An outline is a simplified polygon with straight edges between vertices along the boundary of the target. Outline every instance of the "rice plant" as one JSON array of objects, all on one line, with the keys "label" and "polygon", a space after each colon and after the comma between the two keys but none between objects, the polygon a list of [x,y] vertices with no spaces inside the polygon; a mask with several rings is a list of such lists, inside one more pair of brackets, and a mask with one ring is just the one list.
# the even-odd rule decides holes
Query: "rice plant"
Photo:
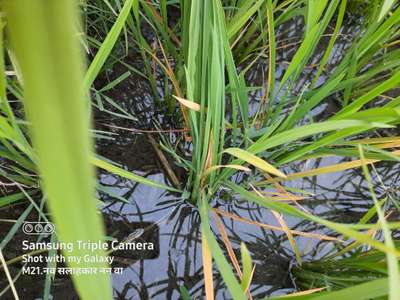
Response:
[{"label": "rice plant", "polygon": [[[213,230],[212,199],[227,191],[233,199],[244,199],[271,211],[285,233],[295,256],[297,266],[293,273],[302,289],[309,290],[289,296],[301,299],[371,299],[398,299],[398,247],[390,232],[399,229],[399,223],[386,221],[386,211],[381,208],[372,186],[368,168],[382,161],[399,162],[397,127],[399,123],[400,50],[398,46],[400,30],[400,6],[395,0],[373,1],[357,18],[353,33],[344,32],[344,24],[358,1],[270,0],[138,1],[88,1],[80,6],[87,22],[81,24],[77,17],[78,3],[67,1],[28,3],[17,0],[4,3],[4,19],[1,27],[9,33],[1,41],[5,56],[0,65],[1,74],[11,68],[15,78],[1,77],[1,155],[8,165],[0,169],[0,175],[20,190],[0,199],[0,208],[29,197],[31,203],[26,214],[34,208],[42,215],[45,202],[58,229],[58,238],[64,241],[104,239],[104,235],[94,196],[92,165],[133,181],[175,193],[197,207],[201,220],[201,234],[205,297],[214,299],[214,262],[233,299],[251,298],[250,287],[254,270],[251,254],[244,244],[240,247],[241,265],[235,256],[228,241],[219,242]],[[125,80],[133,73],[148,81],[155,107],[174,119],[182,131],[172,139],[160,132],[160,147],[186,174],[185,182],[172,181],[172,186],[154,182],[93,153],[90,132],[91,107],[120,119],[136,122],[138,118],[104,93]],[[339,223],[314,215],[295,204],[298,191],[289,191],[288,181],[348,170],[362,168],[374,206],[359,223]],[[316,262],[304,262],[292,232],[284,219],[293,217],[326,227],[350,243],[344,248],[337,247],[330,255]],[[109,278],[104,275],[73,278],[81,298],[112,299]],[[348,161],[304,171],[289,172],[290,166],[309,160],[334,156],[344,157]],[[97,75],[121,62],[129,71],[99,88],[96,84]],[[128,65],[115,52],[115,48],[127,55],[132,47],[141,59],[142,69]],[[22,100],[28,118],[19,115],[21,107],[9,105],[8,94]],[[24,213],[1,244],[2,250],[26,217]],[[90,62],[85,74],[81,47],[90,53]],[[181,289],[182,298],[190,299],[190,291]],[[286,196],[290,201],[278,201],[272,195]],[[370,230],[382,231],[382,237],[371,236]],[[44,197],[40,207],[35,202],[37,195]],[[167,160],[163,163],[173,175],[173,171]],[[292,30],[298,34],[282,40]],[[178,17],[172,18],[171,11],[178,11]],[[251,79],[259,71],[262,78]],[[338,278],[338,274],[348,276],[347,280]],[[375,216],[379,220],[375,223],[368,222]],[[104,134],[91,131],[94,137]]]},{"label": "rice plant", "polygon": [[[238,283],[228,272],[229,268],[208,227],[208,200],[223,185],[248,200],[282,213],[293,215],[323,224],[341,233],[379,248],[384,251],[392,251],[345,225],[332,223],[301,212],[292,206],[279,204],[246,190],[246,186],[234,184],[231,179],[238,171],[242,172],[244,163],[254,166],[262,173],[268,173],[278,177],[262,181],[258,175],[249,183],[267,188],[277,182],[283,182],[291,178],[275,168],[310,157],[318,157],[336,149],[344,142],[377,129],[395,126],[398,121],[397,100],[385,102],[380,106],[367,106],[379,95],[399,85],[396,49],[383,48],[379,45],[392,42],[398,31],[396,10],[386,18],[388,2],[377,7],[360,31],[360,38],[353,41],[337,66],[330,72],[324,70],[335,46],[345,13],[347,1],[315,2],[294,1],[280,5],[271,1],[242,1],[233,12],[225,13],[220,1],[206,1],[202,3],[185,1],[181,6],[182,54],[185,58],[186,94],[182,100],[181,89],[176,87],[176,79],[183,73],[177,57],[176,76],[172,72],[165,53],[172,40],[159,43],[164,62],[150,54],[161,66],[172,83],[173,89],[180,104],[184,123],[189,126],[192,149],[191,162],[186,162],[190,175],[187,187],[193,201],[200,206],[203,224],[203,234],[218,266],[234,298],[243,298]],[[276,35],[281,25],[293,11],[304,16],[304,33],[297,49],[283,74],[276,84]],[[269,65],[267,83],[263,90],[263,95],[255,114],[249,116],[248,89],[244,80],[248,67],[238,74],[238,62],[249,62],[249,57],[267,55]],[[343,99],[334,115],[321,121],[315,120],[309,112],[338,92],[343,95]],[[315,73],[306,74],[306,66],[331,22],[337,23]],[[312,83],[303,88],[298,86],[302,83],[301,76],[309,76]],[[382,69],[375,65],[370,66],[371,58],[375,61],[383,60],[387,63]],[[355,144],[348,149],[349,156],[357,156],[357,149]],[[246,57],[240,49],[240,41],[253,43],[254,46],[243,46]],[[159,40],[164,40],[168,35],[160,30]],[[318,83],[322,72],[327,73],[322,84]],[[208,284],[213,285],[208,274]],[[255,37],[258,32],[263,39]],[[205,263],[205,268],[210,268],[209,263]],[[206,254],[205,261],[211,259]],[[222,158],[226,158],[221,166]]]}]

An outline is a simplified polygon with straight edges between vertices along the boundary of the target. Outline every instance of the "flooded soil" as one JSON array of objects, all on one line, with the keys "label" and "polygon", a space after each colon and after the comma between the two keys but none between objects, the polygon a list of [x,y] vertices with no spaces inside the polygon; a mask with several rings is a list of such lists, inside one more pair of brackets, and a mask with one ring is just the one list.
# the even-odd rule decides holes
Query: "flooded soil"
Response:
[{"label": "flooded soil", "polygon": [[[156,188],[151,188],[99,170],[99,198],[103,203],[102,210],[109,235],[123,240],[134,232],[136,222],[150,222],[158,225],[159,249],[158,256],[150,259],[139,259],[128,252],[116,253],[116,263],[123,268],[123,274],[112,274],[115,299],[180,299],[180,288],[185,287],[195,299],[202,299],[204,294],[201,252],[200,219],[197,208],[178,196]],[[148,136],[158,141],[160,130],[170,140],[175,142],[183,138],[178,117],[155,106],[148,83],[138,76],[132,75],[112,89],[103,93],[101,106],[94,94],[94,114],[97,153],[121,165],[127,170],[136,172],[154,181],[170,185],[174,184]],[[225,248],[219,224],[223,224],[236,256],[240,258],[240,243],[245,243],[250,251],[256,267],[250,291],[255,299],[273,295],[282,295],[296,290],[296,279],[291,270],[298,264],[285,232],[275,229],[281,225],[269,210],[230,195],[228,191],[221,189],[211,203],[215,213],[211,223],[222,249]],[[285,184],[286,188],[296,191],[302,190],[301,200],[296,203],[301,208],[326,219],[344,222],[356,222],[374,204],[368,195],[364,177],[358,168],[347,171],[294,180]],[[291,229],[310,234],[297,236],[296,241],[305,262],[319,259],[331,250],[337,241],[325,241],[311,234],[336,237],[335,233],[323,227],[291,217],[284,216],[285,221]],[[400,197],[400,165],[396,163],[379,163],[372,174],[377,196],[395,200]],[[11,274],[18,277],[16,286],[23,299],[39,299],[43,298],[44,278],[17,275],[22,263],[17,262],[10,265]],[[70,280],[66,278],[55,278],[51,290],[54,299],[78,299]],[[333,156],[318,160],[312,159],[285,168],[286,173],[298,172],[344,161],[341,157]],[[0,210],[0,220],[17,219],[31,203],[25,201]],[[24,236],[19,231],[3,251],[7,261],[21,255],[20,244]],[[337,53],[330,61],[332,67],[341,58],[340,54],[347,45],[346,39],[350,38],[358,28],[356,24],[344,30],[338,42]],[[95,83],[99,88],[128,70],[123,65],[118,63]],[[266,64],[262,59],[247,79],[257,85],[265,80]],[[282,40],[296,39],[297,28],[301,33],[302,23],[284,26],[277,34]],[[218,272],[214,269],[216,299],[230,299],[229,294]],[[318,118],[325,119],[336,112],[334,95],[328,105],[317,110],[315,114]],[[173,159],[164,153],[167,162],[181,184],[185,183],[186,172],[174,163]],[[277,71],[279,77],[286,61],[290,59],[295,50],[287,50],[278,57],[281,64]],[[13,222],[0,222],[1,239],[12,228]],[[133,54],[126,57],[126,62],[140,69],[141,65],[137,56]],[[254,105],[251,113],[256,111],[262,92],[258,91],[250,95]],[[39,216],[33,208],[27,219],[36,220]],[[309,75],[313,72],[312,65],[322,57],[317,55],[310,64]],[[8,290],[0,299],[14,299]],[[106,101],[107,97],[118,103],[119,109],[112,103]],[[7,282],[1,277],[0,291]],[[297,89],[299,93],[305,82],[299,82]],[[184,147],[176,151],[186,153]],[[41,197],[34,197],[39,203]],[[160,90],[164,89],[160,82]],[[399,217],[394,214],[390,218]]]}]

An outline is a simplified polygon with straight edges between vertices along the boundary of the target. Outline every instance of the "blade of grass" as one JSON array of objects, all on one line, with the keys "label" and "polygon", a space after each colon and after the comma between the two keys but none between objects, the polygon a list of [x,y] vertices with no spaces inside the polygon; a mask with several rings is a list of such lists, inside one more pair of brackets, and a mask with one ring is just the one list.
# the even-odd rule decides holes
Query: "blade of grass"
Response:
[{"label": "blade of grass", "polygon": [[289,228],[284,219],[282,215],[274,211],[272,211],[273,215],[274,215],[278,222],[281,226],[287,237],[291,247],[292,247],[293,251],[294,251],[297,263],[300,265],[302,264],[302,260],[300,251]]},{"label": "blade of grass", "polygon": [[[287,176],[285,179],[278,178],[274,178],[270,180],[259,182],[260,184],[276,182],[281,181],[286,181],[295,179],[300,178],[314,176],[318,175],[338,172],[350,169],[361,167],[363,163],[367,164],[371,164],[380,161],[375,159],[367,159],[362,162],[361,160],[357,160],[336,164],[309,170],[307,171],[289,174]],[[400,156],[400,150],[390,152],[391,156],[392,155]]]},{"label": "blade of grass", "polygon": [[388,294],[388,278],[383,278],[374,280],[351,287],[347,288],[337,291],[329,291],[309,295],[292,297],[288,296],[268,298],[263,298],[266,300],[317,300],[330,300],[334,299],[347,300],[360,300],[381,299]]},{"label": "blade of grass", "polygon": [[192,110],[196,111],[200,111],[201,109],[200,105],[197,103],[196,102],[185,99],[182,98],[174,95],[172,96],[177,100],[184,106]]},{"label": "blade of grass", "polygon": [[[337,121],[327,121],[303,126],[278,133],[272,136],[268,135],[263,136],[251,145],[246,151],[254,154],[288,143],[316,134],[353,127],[372,126],[371,123],[357,120],[341,120]],[[228,178],[233,174],[232,170],[226,169],[220,173],[218,180],[216,180],[213,187],[213,191],[217,189],[219,182]],[[234,160],[231,164],[239,164],[244,162],[241,160]],[[376,124],[373,126],[381,124]]]},{"label": "blade of grass", "polygon": [[5,196],[0,198],[0,207],[5,206],[20,200],[25,198],[25,197],[24,193],[16,193],[11,195]]},{"label": "blade of grass", "polygon": [[25,210],[18,218],[17,220],[7,234],[2,240],[0,244],[0,249],[4,249],[6,246],[11,240],[19,229],[24,221],[25,221],[28,215],[29,215],[33,208],[33,206],[31,203]]},{"label": "blade of grass", "polygon": [[378,22],[381,21],[390,10],[395,2],[395,0],[384,0],[378,19]]},{"label": "blade of grass", "polygon": [[313,80],[312,86],[314,86],[317,82],[321,74],[325,67],[326,63],[327,63],[329,58],[332,54],[332,50],[334,46],[340,29],[343,21],[346,9],[347,4],[347,0],[342,0],[340,6],[334,31],[332,36],[327,47],[323,57],[320,63],[316,74]]},{"label": "blade of grass", "polygon": [[300,210],[285,203],[269,201],[268,200],[248,191],[241,187],[231,182],[225,182],[225,185],[232,189],[232,190],[246,199],[267,208],[286,214],[306,220],[318,223],[338,232],[344,235],[352,238],[382,251],[386,253],[392,253],[396,255],[396,256],[400,256],[400,251],[394,247],[390,247],[378,241],[373,239],[369,236],[367,234],[361,233],[351,228],[356,226],[349,224],[343,224],[332,222],[304,212],[305,211]]},{"label": "blade of grass", "polygon": [[228,148],[223,151],[223,153],[227,153],[240,159],[266,172],[275,175],[279,177],[286,178],[286,175],[265,161],[249,152],[246,151],[239,148]]},{"label": "blade of grass", "polygon": [[372,100],[383,93],[397,86],[400,82],[400,69],[388,79],[374,88],[370,91],[352,102],[347,106],[337,113],[331,120],[333,120],[346,117],[356,112]]},{"label": "blade of grass", "polygon": [[291,297],[295,297],[307,295],[313,294],[324,290],[327,289],[324,287],[322,288],[316,288],[308,290],[293,293],[283,296],[287,298]]},{"label": "blade of grass", "polygon": [[92,164],[100,168],[120,176],[139,183],[145,184],[149,186],[163,189],[168,190],[174,192],[178,192],[180,191],[176,189],[160,183],[158,183],[148,179],[141,176],[125,170],[104,160],[94,157],[92,157],[91,160]]},{"label": "blade of grass", "polygon": [[126,0],[122,9],[118,17],[99,49],[89,67],[84,78],[83,82],[83,86],[88,90],[101,70],[107,58],[110,54],[123,28],[131,10],[133,6],[133,0]]},{"label": "blade of grass", "polygon": [[243,272],[242,271],[241,284],[242,290],[246,293],[249,288],[251,283],[253,272],[252,261],[251,256],[245,244],[242,241],[240,249],[241,251],[242,266]]},{"label": "blade of grass", "polygon": [[287,81],[297,70],[302,61],[306,58],[310,51],[312,47],[313,43],[313,41],[316,37],[317,36],[319,27],[318,26],[314,26],[306,36],[303,41],[292,60],[284,74],[282,80],[281,80],[279,85],[279,89],[281,89]]},{"label": "blade of grass", "polygon": [[[232,219],[241,222],[253,225],[271,230],[274,230],[284,232],[283,228],[278,226],[271,225],[258,222],[243,218],[225,211],[218,209],[213,209],[214,212],[218,214]],[[338,239],[334,237],[319,234],[313,233],[305,232],[294,230],[290,230],[292,235],[296,235],[320,240],[333,241],[337,241]]]},{"label": "blade of grass", "polygon": [[13,281],[6,263],[1,249],[0,250],[0,261],[3,267],[3,269],[6,275],[6,277],[9,283],[10,288],[11,286],[12,293],[13,295],[15,300],[19,300],[20,299],[19,297]]},{"label": "blade of grass", "polygon": [[182,300],[190,300],[193,298],[191,298],[189,293],[187,289],[183,286],[180,286],[180,294],[182,298]]},{"label": "blade of grass", "polygon": [[[55,278],[55,274],[50,274],[52,273],[48,272],[45,277],[45,284],[43,294],[43,299],[46,300],[50,300],[51,286],[52,282]],[[53,249],[52,249],[48,251],[48,257],[52,257],[47,263],[47,268],[56,268],[57,266],[56,258],[55,258],[57,254],[57,250]],[[55,235],[56,234],[52,234],[51,239],[52,243],[56,242]]]},{"label": "blade of grass", "polygon": [[235,254],[232,246],[230,242],[223,223],[216,210],[213,211],[215,221],[225,246],[228,252],[228,254],[237,274],[241,279],[242,277],[242,272],[240,268],[239,263]]},{"label": "blade of grass", "polygon": [[[292,233],[290,229],[286,223],[283,217],[283,215],[273,210],[272,209],[272,213],[280,225],[282,229],[285,233],[288,239],[289,243],[293,250],[294,251],[297,263],[300,265],[302,264],[301,254],[297,245],[295,241]],[[263,197],[261,193],[253,186],[251,186],[256,193],[260,196]]]},{"label": "blade of grass", "polygon": [[206,296],[206,300],[213,300],[214,298],[214,289],[213,280],[212,261],[212,256],[210,252],[210,249],[208,245],[207,240],[204,236],[204,234],[202,234],[202,249],[203,267],[204,279]]},{"label": "blade of grass", "polygon": [[252,15],[256,13],[259,8],[262,4],[264,0],[257,0],[259,1],[251,0],[247,0],[243,2],[242,6],[229,23],[227,27],[227,36],[230,40],[236,33],[238,33],[244,24],[250,19]]},{"label": "blade of grass", "polygon": [[208,212],[208,204],[204,198],[199,200],[200,202],[200,211],[201,223],[202,231],[206,240],[207,240],[207,244],[211,252],[219,270],[222,277],[230,292],[233,299],[236,300],[245,300],[247,299],[241,288],[240,284],[236,279],[231,267],[227,261],[210,228]]},{"label": "blade of grass", "polygon": [[[268,70],[268,82],[266,86],[265,99],[268,99],[268,103],[271,103],[274,95],[275,88],[275,84],[276,54],[276,39],[275,35],[274,22],[273,7],[272,0],[267,0],[266,3],[267,16],[268,36],[268,44],[269,54],[268,52],[269,57],[268,61],[269,65]],[[262,106],[260,104],[260,109]]]},{"label": "blade of grass", "polygon": [[[395,245],[392,239],[392,235],[390,229],[388,228],[385,216],[381,209],[373,187],[372,180],[369,173],[365,160],[363,149],[359,143],[358,148],[360,155],[360,159],[362,163],[362,167],[364,175],[366,179],[369,190],[374,203],[379,220],[379,222],[383,232],[385,243],[388,247],[392,247],[395,248]],[[400,289],[398,288],[400,283],[400,275],[397,256],[392,253],[386,253],[388,267],[389,283],[389,300],[395,300],[400,299]]]}]

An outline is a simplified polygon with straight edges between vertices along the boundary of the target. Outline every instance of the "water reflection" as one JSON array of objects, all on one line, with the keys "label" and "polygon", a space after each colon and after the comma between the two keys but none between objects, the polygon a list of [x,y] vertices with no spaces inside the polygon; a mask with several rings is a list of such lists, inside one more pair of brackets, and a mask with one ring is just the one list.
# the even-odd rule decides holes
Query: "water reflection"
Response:
[{"label": "water reflection", "polygon": [[[153,260],[128,261],[123,274],[112,276],[117,299],[178,299],[180,286],[187,288],[193,297],[203,298],[204,293],[201,256],[200,233],[200,219],[196,208],[178,197],[154,188],[138,185],[110,174],[103,174],[99,175],[101,184],[108,187],[114,196],[102,193],[101,198],[105,201],[104,212],[107,217],[128,222],[147,221],[156,222],[160,228],[160,257]],[[157,159],[144,135],[117,130],[104,124],[129,128],[154,129],[154,124],[163,124],[162,128],[173,128],[176,121],[173,117],[169,117],[156,106],[148,84],[132,77],[108,95],[118,102],[122,108],[135,116],[139,120],[126,120],[110,117],[103,119],[101,114],[96,115],[96,123],[101,129],[117,134],[113,141],[103,141],[99,153],[122,164],[129,170],[140,170],[152,180],[164,183],[169,181],[159,171]],[[240,221],[226,215],[220,217],[236,256],[240,260],[240,245],[243,241],[251,252],[256,268],[250,291],[254,298],[284,294],[295,290],[297,284],[291,274],[291,268],[296,265],[295,255],[285,233],[281,230],[272,230]],[[360,168],[347,171],[299,179],[284,183],[285,187],[303,191],[292,193],[306,197],[296,204],[311,213],[330,220],[346,223],[357,222],[373,204]],[[235,216],[251,221],[280,227],[279,223],[270,211],[231,195],[226,191],[221,191],[217,198],[212,200],[211,206]],[[276,74],[277,86],[302,37],[304,24],[300,18],[277,27],[277,65]],[[333,30],[331,25],[298,80],[292,85],[282,111],[282,115],[290,112],[298,97],[309,84],[323,55]],[[388,196],[390,207],[397,205],[399,182],[399,164],[387,163],[377,165],[377,172],[372,172],[376,192],[379,198]],[[329,60],[316,85],[323,83],[327,74],[331,73],[341,60],[352,39],[359,33],[361,20],[349,21],[341,29]],[[296,235],[295,240],[305,261],[311,261],[324,257],[337,243]],[[246,75],[246,80],[253,86],[265,86],[269,55],[261,54],[258,61]],[[283,216],[290,229],[310,233],[315,233],[336,237],[336,233],[319,225],[288,216]],[[342,161],[341,157],[328,157],[319,160],[311,159],[299,164],[293,164],[285,169],[286,173],[298,172],[326,165],[331,165]],[[335,94],[309,114],[318,120],[325,120],[339,110]],[[265,90],[255,89],[249,92],[250,108],[249,117],[256,115]],[[231,299],[216,269],[214,269],[216,299]],[[179,135],[171,134],[167,137],[182,153],[189,149],[187,144],[182,147],[178,141]],[[211,219],[212,229],[217,237],[222,249],[226,249],[215,220]],[[165,81],[158,80],[159,97],[163,98],[163,93],[171,88],[163,86]],[[109,75],[114,78],[124,71],[117,68]],[[270,103],[273,108],[280,103]],[[140,69],[140,62],[135,62],[136,66]],[[281,97],[276,97],[277,102],[281,102]],[[242,62],[247,62],[244,56]]]},{"label": "water reflection", "polygon": [[[112,188],[112,192],[127,199],[130,203],[123,203],[119,201],[114,201],[104,207],[104,213],[111,218],[119,220],[125,219],[129,222],[140,221],[151,221],[157,223],[160,229],[160,255],[158,259],[137,261],[126,266],[123,275],[114,275],[113,280],[115,288],[120,295],[121,299],[129,298],[145,299],[177,299],[179,295],[179,286],[183,285],[187,288],[192,290],[201,289],[201,258],[199,234],[199,216],[194,207],[181,200],[158,189],[137,185],[108,174],[102,174],[99,181],[104,185]],[[164,182],[163,174],[155,174],[148,177],[155,181]],[[103,201],[110,197],[102,194]],[[126,183],[124,187],[122,181]]]},{"label": "water reflection", "polygon": [[[111,189],[113,194],[127,200],[127,204],[102,192],[101,199],[105,201],[104,212],[109,218],[129,222],[146,221],[156,222],[160,229],[160,257],[152,260],[126,261],[123,275],[112,275],[116,295],[121,299],[176,299],[180,297],[179,290],[182,285],[189,290],[191,295],[201,298],[204,293],[202,271],[200,235],[200,220],[196,208],[176,196],[155,188],[138,185],[114,175],[100,174],[100,183]],[[295,284],[290,273],[291,267],[295,264],[293,251],[284,232],[269,229],[236,220],[228,216],[220,216],[236,256],[240,260],[240,243],[244,241],[252,255],[256,267],[251,289],[254,298],[286,293],[294,290]],[[312,213],[324,218],[340,222],[357,222],[364,213],[373,205],[361,170],[353,169],[348,171],[295,180],[287,183],[286,187],[299,189],[308,194],[307,199],[301,201],[301,206]],[[270,211],[243,200],[221,195],[210,204],[219,210],[259,223],[280,226]],[[392,201],[397,201],[399,193],[399,164],[384,163],[379,165],[372,172],[378,198],[386,196],[391,199],[387,204],[393,206]],[[322,257],[332,249],[335,243],[298,235],[295,239],[305,261],[311,261]],[[334,236],[332,231],[315,224],[286,216],[285,221],[291,229]],[[302,164],[291,166],[291,172],[318,167],[340,162],[340,158],[333,157],[320,160],[311,160]],[[228,299],[229,295],[217,271],[214,270],[215,286],[217,299]],[[162,173],[148,175],[151,180],[167,183]],[[213,218],[212,225],[214,233],[218,236],[221,247],[225,249],[219,230]]]}]

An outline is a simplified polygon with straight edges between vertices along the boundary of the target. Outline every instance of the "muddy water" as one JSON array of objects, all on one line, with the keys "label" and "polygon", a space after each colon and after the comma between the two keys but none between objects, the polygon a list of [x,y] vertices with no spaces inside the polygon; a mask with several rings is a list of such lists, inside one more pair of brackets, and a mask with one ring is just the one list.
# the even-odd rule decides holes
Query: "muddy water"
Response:
[{"label": "muddy water", "polygon": [[[155,188],[138,185],[110,174],[100,174],[100,182],[111,190],[114,197],[104,194],[102,198],[106,203],[103,210],[106,216],[118,220],[124,219],[128,222],[148,221],[158,223],[160,230],[160,254],[158,258],[151,260],[132,261],[125,264],[123,275],[113,275],[114,289],[121,299],[180,299],[179,289],[182,285],[189,290],[192,296],[202,298],[203,286],[199,224],[199,216],[196,208],[176,196]],[[270,295],[280,295],[296,290],[296,279],[291,274],[291,268],[296,265],[295,256],[284,232],[264,228],[225,216],[220,216],[236,255],[240,259],[240,245],[243,241],[250,251],[256,267],[251,289],[253,295],[258,298]],[[342,172],[295,180],[286,183],[284,187],[302,190],[305,199],[298,202],[300,208],[327,219],[343,222],[357,222],[360,218],[373,204],[369,197],[363,175],[358,169]],[[223,188],[211,205],[219,210],[252,222],[256,222],[281,227],[270,211],[228,194]],[[373,172],[378,197],[388,196],[394,199],[399,195],[399,164],[386,163],[377,166],[377,173]],[[322,257],[334,248],[334,242],[324,242],[319,239],[299,236],[295,239],[305,261],[312,261]],[[330,230],[286,215],[284,218],[289,227],[296,230],[330,236],[335,236]],[[284,171],[291,173],[342,162],[340,157],[329,157],[321,160],[309,160],[304,163],[292,166]],[[229,294],[220,277],[217,270],[214,270],[216,293],[217,299],[230,299]],[[154,170],[148,178],[158,182],[170,184],[164,175]],[[215,219],[212,217],[212,227],[223,249],[225,249]],[[127,200],[128,204],[117,200],[118,196]]]},{"label": "muddy water", "polygon": [[[99,196],[104,202],[103,212],[107,223],[111,236],[116,224],[129,224],[135,222],[155,222],[159,227],[160,254],[156,259],[138,260],[127,255],[119,258],[124,270],[122,275],[112,275],[115,299],[180,299],[179,288],[185,286],[194,298],[202,299],[204,294],[199,226],[200,220],[197,210],[178,196],[158,189],[139,185],[111,174],[99,172],[98,176],[100,183],[109,193],[100,192]],[[116,113],[122,113],[106,103],[103,109],[97,108],[94,115],[99,136],[97,150],[100,154],[120,164],[128,170],[138,172],[157,182],[171,184],[163,173],[155,153],[145,134],[116,128],[121,127],[132,129],[148,130],[177,128],[174,115],[169,115],[155,106],[148,84],[142,79],[132,76],[105,94],[116,101],[125,112],[122,116],[109,114],[104,108]],[[256,269],[250,290],[255,299],[270,295],[280,295],[296,290],[296,280],[291,271],[296,265],[295,256],[283,232],[255,225],[248,222],[280,226],[270,211],[233,196],[222,189],[210,205],[217,209],[247,220],[247,223],[224,216],[220,216],[236,256],[240,259],[240,245],[243,241],[251,253]],[[297,180],[286,183],[285,187],[303,190],[305,199],[298,202],[299,207],[327,219],[343,222],[356,222],[373,204],[368,194],[363,176],[359,169]],[[377,166],[377,172],[373,172],[375,187],[379,198],[387,196],[391,205],[396,202],[400,193],[399,164],[386,163]],[[281,76],[296,47],[284,47],[290,42],[296,42],[296,37],[302,29],[302,23],[288,25],[277,32],[277,36],[285,41],[278,56],[277,79]],[[295,237],[304,261],[311,261],[321,258],[334,247],[334,243],[307,237]],[[16,283],[23,299],[38,299],[42,297],[43,283],[24,276]],[[294,230],[333,236],[330,230],[295,218],[284,216],[286,223]],[[343,30],[327,69],[334,67],[351,37],[358,30],[355,24]],[[62,278],[54,282],[52,292],[55,299],[78,299],[70,281]],[[311,160],[285,168],[286,173],[298,172],[321,166],[333,164],[341,161],[340,157],[329,157],[319,161]],[[255,86],[261,86],[265,81],[267,61],[261,60],[246,79]],[[230,299],[229,294],[216,269],[214,269],[216,299]],[[324,105],[313,111],[313,116],[323,119],[335,112],[335,106]],[[264,91],[259,90],[250,94],[251,104],[250,114],[254,115]],[[121,65],[117,65],[103,77],[104,84],[126,71]],[[295,90],[299,93],[314,69],[308,68]],[[138,57],[128,57],[127,61],[139,70],[143,68]],[[212,217],[212,227],[223,249],[224,247],[218,227]],[[174,169],[181,181],[185,183],[185,172],[178,168]],[[317,63],[322,56],[318,53],[310,64]],[[175,140],[179,137],[170,133],[168,138]],[[12,299],[12,295],[8,294],[1,299]],[[96,84],[102,87],[101,77]],[[160,82],[160,91],[165,90]],[[336,102],[333,96],[330,102]],[[157,134],[150,133],[157,139]],[[6,228],[0,232],[8,232]],[[130,231],[124,231],[127,236]]]},{"label": "muddy water", "polygon": [[[158,223],[160,231],[160,253],[157,259],[125,262],[123,275],[113,275],[113,285],[118,299],[180,299],[179,289],[183,286],[188,289],[193,298],[202,298],[204,294],[199,226],[200,222],[196,208],[175,195],[127,181],[111,174],[101,173],[99,177],[101,184],[108,187],[114,197],[102,193],[102,199],[106,202],[103,210],[106,218],[128,222],[144,221]],[[230,215],[220,216],[236,256],[240,259],[240,245],[243,241],[250,251],[256,267],[250,293],[257,299],[271,295],[280,295],[295,291],[297,283],[291,271],[296,265],[295,255],[284,232],[254,225],[254,222],[281,227],[274,215],[268,210],[231,195],[222,189],[212,201],[211,206]],[[148,86],[134,79],[128,79],[111,94],[125,109],[132,112],[138,120],[124,121],[118,118],[100,117],[97,123],[100,129],[114,133],[115,140],[101,142],[98,149],[101,154],[121,164],[129,170],[148,174],[148,178],[169,185],[169,181],[162,173],[158,159],[148,142],[145,134],[114,128],[119,127],[149,129],[161,128],[166,129],[174,128],[174,118],[155,108]],[[285,187],[301,190],[305,199],[298,201],[299,208],[324,218],[341,222],[356,222],[373,204],[369,197],[363,175],[358,169],[296,180],[285,183]],[[372,173],[378,197],[388,196],[395,199],[399,192],[399,164],[388,163],[377,166],[378,171]],[[295,43],[302,31],[301,21],[286,25],[277,31],[277,36],[283,41],[277,59],[277,85],[286,65],[295,52],[296,47],[285,47],[291,43]],[[312,261],[323,257],[335,247],[335,242],[328,242],[315,238],[297,236],[296,241],[304,261]],[[330,72],[340,60],[349,42],[360,29],[356,23],[343,28],[326,69]],[[285,220],[290,229],[334,237],[334,232],[320,226],[291,217],[285,216]],[[292,173],[341,162],[341,157],[329,157],[321,160],[310,160],[287,167],[284,172]],[[267,60],[261,60],[248,75],[247,80],[253,86],[262,86],[265,82]],[[313,117],[322,120],[334,114],[337,109],[336,100],[333,95],[327,102],[311,112]],[[231,299],[216,269],[214,269],[216,299]],[[293,91],[293,95],[301,93],[315,69],[308,67]],[[250,116],[255,114],[264,91],[258,90],[250,93]],[[221,247],[225,249],[217,224],[212,217],[211,222],[214,233],[218,236]],[[310,64],[318,63],[324,53],[317,52]],[[185,183],[184,172],[176,167],[176,174]],[[122,72],[117,70],[109,75],[115,77]],[[171,133],[168,138],[175,140],[179,137]],[[246,221],[234,219],[230,216],[238,216]],[[325,77],[323,73],[318,83],[322,83]],[[118,196],[129,203],[117,201]],[[329,34],[322,43],[329,41]]]},{"label": "muddy water", "polygon": [[[129,254],[118,257],[124,273],[112,276],[115,299],[180,299],[179,288],[184,285],[193,297],[203,298],[203,281],[199,227],[200,221],[197,209],[176,195],[167,193],[159,189],[142,186],[108,173],[99,173],[99,181],[113,196],[103,193],[99,195],[104,202],[103,210],[106,221],[113,220],[116,224],[139,222],[153,222],[159,225],[160,251],[158,259],[138,260]],[[254,298],[260,298],[264,296],[285,294],[295,290],[297,283],[291,271],[296,265],[295,256],[284,233],[235,220],[229,217],[221,217],[236,256],[240,259],[240,243],[244,242],[250,251],[256,267],[251,289]],[[285,187],[300,189],[307,193],[306,199],[298,202],[302,208],[327,219],[343,222],[356,222],[373,204],[368,194],[364,178],[359,169],[297,180],[286,183]],[[270,211],[231,195],[222,190],[212,202],[212,206],[220,210],[253,222],[280,226]],[[387,163],[376,166],[377,172],[372,172],[378,198],[388,197],[388,202],[392,207],[400,195],[400,168],[398,164]],[[295,237],[304,261],[313,261],[322,257],[332,249],[335,244],[306,237]],[[37,277],[35,281],[31,276],[21,276],[17,282],[17,287],[24,299],[38,299],[42,296],[44,283]],[[53,282],[52,293],[55,299],[78,299],[70,281],[65,278],[58,278]],[[291,229],[333,236],[331,231],[311,223],[285,216],[285,220]],[[285,170],[288,174],[339,162],[340,158],[332,157],[317,161],[311,160]],[[146,167],[142,174],[150,173],[148,178],[158,182],[170,184],[154,163]],[[214,269],[215,286],[217,299],[231,299],[216,269]],[[223,249],[225,249],[213,216],[212,227]],[[7,294],[1,299],[13,299],[12,294]],[[114,232],[115,228],[109,227],[109,232]],[[391,218],[399,218],[395,214]],[[18,241],[13,241],[18,246]]]}]

